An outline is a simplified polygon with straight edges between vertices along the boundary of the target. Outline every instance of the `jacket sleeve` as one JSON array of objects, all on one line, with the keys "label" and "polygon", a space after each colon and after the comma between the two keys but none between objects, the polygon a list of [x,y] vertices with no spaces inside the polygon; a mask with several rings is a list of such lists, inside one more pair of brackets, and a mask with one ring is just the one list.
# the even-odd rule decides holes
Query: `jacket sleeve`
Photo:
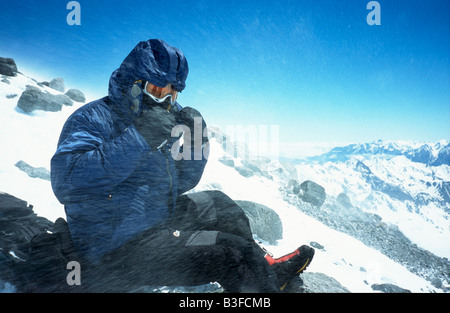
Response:
[{"label": "jacket sleeve", "polygon": [[[181,109],[178,117],[178,121],[181,125],[189,130],[188,138],[184,138],[184,140],[190,142],[190,151],[179,152],[184,156],[180,160],[176,161],[176,165],[178,172],[178,194],[181,194],[194,188],[199,182],[203,174],[209,154],[209,144],[206,132],[207,125],[201,113],[192,107],[186,107]],[[195,140],[200,141],[196,136],[201,136],[201,151],[195,151]],[[183,145],[181,149],[185,149],[185,145]]]},{"label": "jacket sleeve", "polygon": [[195,152],[191,151],[191,158],[187,160],[183,159],[176,161],[176,165],[178,172],[179,181],[178,182],[178,191],[177,189],[179,195],[194,188],[200,181],[207,163],[207,159],[209,154],[209,141],[203,145],[202,150],[206,153],[202,153],[202,157],[199,161],[194,158],[194,153]]},{"label": "jacket sleeve", "polygon": [[57,150],[51,161],[51,180],[53,191],[60,202],[64,204],[82,201],[94,195],[98,196],[104,194],[106,198],[110,191],[129,176],[148,152],[149,148],[144,139],[132,125],[119,135],[112,139],[113,125],[109,114],[100,111],[98,115],[80,114],[74,114],[64,125]]}]

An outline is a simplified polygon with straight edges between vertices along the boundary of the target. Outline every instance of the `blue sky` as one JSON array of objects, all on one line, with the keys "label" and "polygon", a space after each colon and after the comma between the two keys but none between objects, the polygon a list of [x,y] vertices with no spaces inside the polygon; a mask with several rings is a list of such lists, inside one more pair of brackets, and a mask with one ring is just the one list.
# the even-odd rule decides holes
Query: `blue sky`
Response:
[{"label": "blue sky", "polygon": [[69,26],[66,22],[68,0],[31,1],[3,1],[0,5],[0,56],[14,58],[20,68],[29,73],[39,73],[40,78],[49,80],[55,77],[63,77],[69,87],[78,88],[95,97],[106,95],[109,77],[135,45],[141,40],[160,38],[181,49],[188,59],[190,70],[186,89],[179,98],[181,105],[197,107],[211,125],[280,125],[280,141],[293,143],[301,141],[334,142],[365,142],[379,139],[432,141],[450,138],[450,73],[449,69],[450,43],[450,1],[380,0],[381,25],[369,26],[366,21],[368,0],[319,1],[286,0],[282,1],[232,0],[112,1],[79,0],[81,8],[81,26]]}]

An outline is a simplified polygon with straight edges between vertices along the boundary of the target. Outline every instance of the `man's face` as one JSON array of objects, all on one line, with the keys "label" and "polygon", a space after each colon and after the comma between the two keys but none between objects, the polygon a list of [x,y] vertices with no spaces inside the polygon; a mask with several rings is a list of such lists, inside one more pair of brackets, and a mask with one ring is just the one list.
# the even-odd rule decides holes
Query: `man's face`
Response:
[{"label": "man's face", "polygon": [[163,87],[158,87],[150,83],[147,83],[145,87],[146,87],[146,91],[156,98],[160,99],[164,99],[166,96],[170,95],[172,96],[172,100],[173,104],[176,101],[178,93],[173,87],[172,85],[168,84],[167,86]]}]

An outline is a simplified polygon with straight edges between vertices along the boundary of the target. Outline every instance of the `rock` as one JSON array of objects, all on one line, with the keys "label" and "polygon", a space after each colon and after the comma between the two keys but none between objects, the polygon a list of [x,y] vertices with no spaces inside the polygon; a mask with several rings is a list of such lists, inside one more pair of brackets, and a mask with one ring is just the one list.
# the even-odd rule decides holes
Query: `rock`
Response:
[{"label": "rock", "polygon": [[431,282],[434,287],[441,289],[443,289],[443,285],[441,279],[440,280],[437,276],[436,278],[431,279]]},{"label": "rock", "polygon": [[1,81],[2,82],[9,85],[10,83],[10,81],[9,81],[7,76],[3,75],[0,77],[2,78]]},{"label": "rock", "polygon": [[[254,160],[250,160],[242,161],[243,166],[247,169],[254,173],[253,174],[262,176],[267,178],[273,180],[273,177],[269,174],[267,170],[268,168],[268,164],[270,163],[270,159],[269,159],[265,157],[258,157],[258,158]],[[282,168],[278,168],[277,171],[282,172],[283,170]]]},{"label": "rock", "polygon": [[65,90],[64,79],[62,78],[56,78],[52,80],[51,80],[49,84],[49,87],[61,92],[64,92]]},{"label": "rock", "polygon": [[311,241],[310,244],[311,247],[324,251],[325,251],[325,250],[324,246],[314,241]]},{"label": "rock", "polygon": [[262,174],[261,168],[258,162],[250,160],[251,161],[242,161],[242,164],[247,168],[253,172],[253,173]]},{"label": "rock", "polygon": [[350,291],[339,283],[337,280],[322,273],[304,272],[298,277],[291,280],[285,290],[286,292],[293,293],[350,293]]},{"label": "rock", "polygon": [[66,95],[73,100],[79,102],[85,102],[86,100],[85,96],[80,90],[76,89],[70,89],[64,94]]},{"label": "rock", "polygon": [[53,95],[47,92],[42,92],[39,88],[32,86],[27,85],[25,90],[22,94],[18,101],[17,106],[25,112],[29,113],[35,110],[41,110],[55,112],[61,110],[63,105],[67,105],[69,106],[74,105],[72,101],[68,96],[64,95]]},{"label": "rock", "polygon": [[336,201],[345,208],[351,208],[353,206],[350,199],[349,198],[345,193],[340,193],[337,197]]},{"label": "rock", "polygon": [[450,165],[450,144],[447,144],[444,148],[440,150],[436,159],[436,160],[433,161],[432,166],[436,166],[443,165],[443,164]]},{"label": "rock", "polygon": [[[442,184],[437,185],[437,189],[440,194],[445,202],[448,203],[450,203],[450,181],[444,181],[440,183]],[[447,213],[450,213],[450,212],[447,208]]]},{"label": "rock", "polygon": [[272,244],[276,244],[276,240],[282,239],[283,235],[283,229],[281,220],[276,212],[270,208],[264,205],[249,201],[245,201],[237,200],[236,203],[242,208],[246,215],[249,219],[251,229],[253,233],[257,235],[260,239],[265,240]]},{"label": "rock", "polygon": [[303,182],[300,186],[300,191],[298,195],[301,199],[305,202],[311,203],[314,207],[320,208],[324,202],[326,198],[326,195],[325,190],[322,186],[312,181],[308,180]]},{"label": "rock", "polygon": [[218,162],[220,162],[225,165],[230,167],[234,167],[235,165],[233,160],[231,159],[222,158],[218,160],[220,161]]},{"label": "rock", "polygon": [[254,174],[255,173],[251,170],[245,167],[241,166],[238,166],[234,168],[240,173],[238,174],[241,174],[243,176],[247,178],[252,177]]},{"label": "rock", "polygon": [[6,58],[0,57],[0,74],[6,75],[9,76],[17,76],[17,74],[18,70],[15,62],[14,59],[10,58]]},{"label": "rock", "polygon": [[45,81],[41,82],[37,82],[38,85],[42,87],[47,86],[45,87],[50,87],[50,86],[49,82]]},{"label": "rock", "polygon": [[290,188],[295,195],[298,195],[300,191],[300,185],[298,181],[299,180],[294,179],[290,179],[288,183],[288,188]]},{"label": "rock", "polygon": [[47,169],[43,167],[36,168],[31,166],[25,162],[21,160],[22,161],[18,161],[15,165],[17,167],[21,170],[28,174],[28,176],[32,177],[33,178],[39,178],[41,179],[50,181],[50,171]]},{"label": "rock", "polygon": [[411,291],[397,286],[392,284],[384,283],[386,284],[374,284],[370,287],[375,291],[380,291],[384,293],[411,293]]}]

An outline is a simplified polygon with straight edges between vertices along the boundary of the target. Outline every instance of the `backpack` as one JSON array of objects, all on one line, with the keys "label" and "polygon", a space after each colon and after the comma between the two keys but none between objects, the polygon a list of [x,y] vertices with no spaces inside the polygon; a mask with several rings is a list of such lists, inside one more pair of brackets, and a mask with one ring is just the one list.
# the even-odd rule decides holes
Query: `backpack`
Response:
[{"label": "backpack", "polygon": [[58,218],[55,222],[52,233],[46,232],[41,233],[32,238],[26,251],[27,259],[23,265],[21,275],[24,279],[23,292],[80,292],[82,288],[75,288],[68,284],[67,279],[69,272],[67,269],[68,264],[73,261],[80,262],[72,243],[67,223],[63,218]]},{"label": "backpack", "polygon": [[66,279],[68,274],[67,265],[70,261],[80,261],[73,247],[67,222],[62,218],[58,218],[54,223],[42,217],[36,215],[33,211],[33,207],[24,201],[6,193],[0,193],[0,281],[8,282],[14,286],[17,292],[69,292],[74,291],[79,292],[82,288],[74,288],[68,284]]}]

